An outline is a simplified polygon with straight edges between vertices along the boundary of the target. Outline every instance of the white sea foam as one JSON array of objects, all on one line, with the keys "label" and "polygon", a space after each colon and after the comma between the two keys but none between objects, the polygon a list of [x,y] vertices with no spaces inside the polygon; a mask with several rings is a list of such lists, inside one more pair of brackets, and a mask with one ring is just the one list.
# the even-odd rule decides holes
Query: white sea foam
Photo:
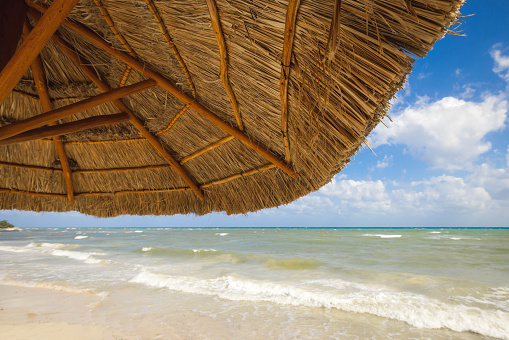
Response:
[{"label": "white sea foam", "polygon": [[9,228],[4,228],[0,229],[0,231],[21,231],[23,230],[17,227],[7,227]]},{"label": "white sea foam", "polygon": [[142,250],[143,252],[147,252],[153,249],[152,247],[143,247]]},{"label": "white sea foam", "polygon": [[136,230],[133,232],[138,233],[143,233],[143,231],[141,230]]},{"label": "white sea foam", "polygon": [[401,235],[395,235],[379,234],[364,234],[361,236],[372,237],[389,238],[399,238],[403,236]]},{"label": "white sea foam", "polygon": [[94,257],[92,256],[95,255],[106,255],[103,253],[98,253],[92,252],[92,253],[73,251],[55,249],[50,253],[55,256],[65,257],[73,259],[82,261],[86,263],[91,264],[105,262],[107,263],[108,261],[101,260]]},{"label": "white sea foam", "polygon": [[215,252],[218,250],[214,249],[193,249],[194,254],[195,253],[206,252]]},{"label": "white sea foam", "polygon": [[464,237],[450,237],[451,240],[480,240],[480,238]]},{"label": "white sea foam", "polygon": [[229,235],[229,233],[217,233],[214,235],[225,236]]},{"label": "white sea foam", "polygon": [[77,236],[73,238],[75,239],[85,239],[89,237],[85,235],[81,235],[83,236]]},{"label": "white sea foam", "polygon": [[39,248],[39,250],[50,249],[72,248],[74,248],[80,247],[80,245],[72,244],[48,243],[42,242],[44,243],[31,243],[26,246],[26,247],[33,248]]},{"label": "white sea foam", "polygon": [[217,296],[224,299],[243,301],[264,301],[278,304],[326,308],[336,308],[348,312],[365,313],[393,319],[403,321],[415,327],[436,329],[445,328],[460,332],[469,331],[489,336],[509,339],[509,313],[500,311],[489,311],[478,308],[461,305],[452,305],[414,293],[383,290],[373,290],[369,289],[346,293],[325,291],[311,288],[306,289],[301,286],[282,284],[266,281],[245,280],[229,276],[225,276],[214,279],[202,279],[190,277],[162,275],[143,271],[130,281],[152,287],[163,288],[188,293]]},{"label": "white sea foam", "polygon": [[441,232],[439,231],[432,231],[429,233],[434,234],[441,234]]}]

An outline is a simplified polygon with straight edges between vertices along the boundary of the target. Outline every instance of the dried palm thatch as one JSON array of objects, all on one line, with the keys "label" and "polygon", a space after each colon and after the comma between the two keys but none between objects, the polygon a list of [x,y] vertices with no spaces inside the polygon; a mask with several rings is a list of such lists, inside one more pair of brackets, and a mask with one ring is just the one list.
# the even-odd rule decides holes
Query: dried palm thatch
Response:
[{"label": "dried palm thatch", "polygon": [[[0,208],[39,211],[75,211],[103,217],[125,214],[204,214],[214,211],[224,211],[229,214],[244,213],[287,203],[321,187],[343,168],[364,142],[365,138],[387,112],[389,101],[402,86],[416,57],[424,57],[436,40],[444,35],[458,18],[462,0],[141,0],[82,0],[73,8],[75,1],[27,1],[23,37],[18,44],[18,49],[0,77]],[[67,12],[60,19],[51,13],[58,6],[68,6]],[[11,61],[20,74],[7,81],[12,68]]]}]

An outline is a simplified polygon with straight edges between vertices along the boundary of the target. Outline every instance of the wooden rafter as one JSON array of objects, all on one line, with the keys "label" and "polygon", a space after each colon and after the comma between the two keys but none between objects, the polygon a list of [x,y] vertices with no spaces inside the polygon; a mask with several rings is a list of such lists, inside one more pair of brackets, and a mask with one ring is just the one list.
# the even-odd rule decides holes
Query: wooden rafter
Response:
[{"label": "wooden rafter", "polygon": [[85,111],[94,107],[126,96],[135,93],[151,88],[152,88],[158,84],[153,80],[149,79],[139,83],[124,87],[115,89],[110,91],[54,110],[29,118],[1,127],[0,128],[0,141],[21,133],[56,121],[67,117],[79,112]]},{"label": "wooden rafter", "polygon": [[[170,81],[161,75],[132,57],[125,53],[116,49],[90,29],[83,25],[70,20],[65,20],[63,24],[67,27],[86,38],[102,49],[131,66],[137,71],[143,75],[155,80],[159,85],[185,104],[189,104],[195,111],[214,124],[226,132],[232,135],[244,144],[252,149],[289,175],[294,178],[298,175],[296,172],[282,160],[264,147],[256,142],[252,141],[249,136],[224,121],[214,113],[190,96],[182,92]],[[38,3],[28,2],[28,5],[38,10],[45,11],[45,6]],[[39,14],[29,9],[29,14],[37,18]]]},{"label": "wooden rafter", "polygon": [[42,17],[26,39],[9,61],[0,74],[0,104],[3,103],[9,94],[42,50],[48,41],[77,3],[80,0],[55,0]]},{"label": "wooden rafter", "polygon": [[[204,199],[204,195],[192,178],[187,172],[164,147],[154,134],[153,134],[145,127],[143,123],[120,99],[111,102],[120,110],[128,114],[129,116],[129,120],[157,151],[175,170],[190,187],[200,199]],[[100,90],[106,92],[110,90],[109,85],[102,81],[97,75],[93,69],[89,67],[89,63],[81,58],[64,40],[57,35],[54,35],[53,39],[66,55],[98,86]]]},{"label": "wooden rafter", "polygon": [[188,104],[186,104],[173,118],[165,129],[162,130],[155,133],[155,135],[158,135],[166,132],[171,129],[181,115],[187,111],[187,109],[191,106]]},{"label": "wooden rafter", "polygon": [[127,121],[130,119],[129,115],[125,113],[96,116],[64,124],[52,125],[31,130],[18,134],[17,135],[0,141],[0,146],[30,141],[77,132],[96,127],[115,124]]},{"label": "wooden rafter", "polygon": [[167,164],[162,164],[158,165],[151,165],[135,167],[112,168],[98,169],[84,169],[76,170],[75,173],[78,174],[102,173],[114,172],[133,171],[151,170],[158,169],[167,169],[171,167],[171,165]]},{"label": "wooden rafter", "polygon": [[0,193],[17,194],[33,196],[46,197],[59,197],[66,198],[67,196],[66,194],[50,193],[31,192],[14,189],[2,188],[0,188]]},{"label": "wooden rafter", "polygon": [[[135,58],[137,58],[137,54],[132,48],[126,40],[120,33],[117,29],[112,19],[101,0],[93,0],[98,7],[102,15],[110,29],[114,34],[123,46],[129,53],[129,54]],[[130,66],[127,66],[125,71],[120,82],[119,87],[123,87],[126,83],[132,69]]]},{"label": "wooden rafter", "polygon": [[230,135],[230,136],[223,138],[217,142],[211,144],[202,149],[199,150],[190,155],[183,158],[180,162],[180,164],[183,164],[199,156],[216,148],[234,139],[234,137]]},{"label": "wooden rafter", "polygon": [[4,166],[17,168],[33,170],[47,171],[54,172],[60,172],[64,170],[57,168],[41,167],[43,166],[30,165],[14,163],[4,162],[0,162],[0,166]]},{"label": "wooden rafter", "polygon": [[288,5],[286,18],[284,40],[282,61],[281,62],[280,92],[281,104],[281,128],[285,152],[285,158],[286,162],[290,162],[290,150],[288,134],[288,87],[290,75],[290,65],[293,47],[293,43],[296,29],[296,20],[298,9],[300,4],[300,0],[290,0]]},{"label": "wooden rafter", "polygon": [[[54,109],[48,91],[44,69],[40,56],[37,56],[32,64],[31,68],[35,83],[39,99],[43,108],[44,112],[48,112]],[[62,167],[64,180],[66,187],[67,199],[69,205],[74,203],[72,174],[68,158],[63,144],[59,135],[53,136],[53,141]],[[23,26],[23,38],[26,39],[30,33],[31,27],[27,19],[25,19]],[[50,126],[56,124],[50,122]]]},{"label": "wooden rafter", "polygon": [[180,54],[170,35],[166,26],[153,0],[145,0],[150,10],[153,14],[155,19],[159,26],[168,44],[172,50],[174,55],[179,63],[184,73],[193,95],[196,99],[196,90],[190,74],[187,67]]},{"label": "wooden rafter", "polygon": [[236,119],[239,130],[243,131],[244,129],[240,113],[240,109],[231,85],[228,74],[228,63],[229,59],[223,32],[222,30],[220,17],[215,0],[206,0],[209,11],[213,29],[215,33],[216,39],[218,43],[220,54],[220,78],[226,91],[229,98],[232,104]]}]

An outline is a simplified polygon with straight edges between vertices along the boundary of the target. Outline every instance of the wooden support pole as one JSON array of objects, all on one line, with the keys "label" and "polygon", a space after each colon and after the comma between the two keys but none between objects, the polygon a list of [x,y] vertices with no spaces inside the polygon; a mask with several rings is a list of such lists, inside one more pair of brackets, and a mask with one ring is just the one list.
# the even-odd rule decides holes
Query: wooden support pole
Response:
[{"label": "wooden support pole", "polygon": [[[31,66],[32,72],[36,86],[36,87],[44,112],[52,111],[53,107],[49,94],[46,82],[46,79],[42,62],[40,56],[37,56]],[[70,205],[74,203],[72,174],[68,158],[63,144],[61,141],[59,136],[53,136],[53,141],[62,167],[64,179],[66,186],[67,200]],[[28,37],[30,30],[30,24],[26,19],[23,26],[23,34],[24,38]],[[50,127],[56,123],[49,123]]]},{"label": "wooden support pole", "polygon": [[89,109],[101,104],[135,93],[151,88],[158,84],[153,80],[149,79],[133,85],[115,89],[110,91],[57,109],[20,121],[1,127],[0,128],[0,140],[6,139],[21,133],[47,124],[72,115]]},{"label": "wooden support pole", "polygon": [[[225,122],[217,115],[188,95],[180,91],[172,82],[122,51],[117,50],[94,32],[88,28],[78,23],[66,19],[63,24],[67,27],[83,36],[99,47],[111,54],[132,67],[141,74],[155,80],[159,85],[185,104],[189,104],[197,112],[209,121],[233,136],[244,144],[252,149],[295,179],[297,173],[283,161],[261,145],[253,141],[245,134],[241,131]],[[29,6],[37,9],[43,11],[45,10],[45,6],[38,3],[28,2]],[[39,13],[29,10],[30,15],[37,19]]]},{"label": "wooden support pole", "polygon": [[[164,147],[158,139],[145,127],[143,123],[120,99],[111,102],[120,110],[128,114],[130,122],[134,125],[157,151],[175,170],[190,187],[200,199],[204,199],[204,195],[198,186],[186,171]],[[98,77],[94,70],[88,66],[88,62],[82,60],[78,54],[62,39],[57,34],[52,38],[55,42],[70,59],[96,84],[100,90],[105,92],[110,91],[110,87]]]},{"label": "wooden support pole", "polygon": [[0,105],[4,101],[34,60],[40,53],[45,45],[77,3],[80,0],[55,0],[42,17],[18,50],[14,54],[0,74]]},{"label": "wooden support pole", "polygon": [[300,4],[300,0],[290,0],[288,5],[286,18],[284,40],[282,61],[281,62],[282,66],[280,80],[281,117],[281,128],[285,153],[285,158],[286,162],[290,162],[290,148],[288,134],[288,88],[290,73],[290,65],[293,47],[294,36],[295,36],[297,12]]},{"label": "wooden support pole", "polygon": [[24,132],[13,137],[6,139],[0,141],[0,146],[30,141],[77,132],[95,127],[116,124],[130,120],[128,114],[124,113],[119,113],[119,114],[96,116],[73,122],[51,126],[47,126]]},{"label": "wooden support pole", "polygon": [[232,104],[236,119],[239,130],[244,130],[241,118],[239,106],[232,88],[230,82],[228,75],[228,54],[225,41],[224,36],[221,25],[219,14],[215,0],[206,0],[209,11],[213,29],[214,30],[220,53],[220,78],[226,91],[229,98]]}]

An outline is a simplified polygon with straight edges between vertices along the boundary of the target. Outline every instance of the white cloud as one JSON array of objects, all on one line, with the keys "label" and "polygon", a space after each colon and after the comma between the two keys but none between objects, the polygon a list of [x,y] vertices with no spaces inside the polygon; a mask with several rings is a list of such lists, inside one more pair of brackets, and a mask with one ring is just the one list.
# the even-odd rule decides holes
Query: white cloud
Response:
[{"label": "white cloud", "polygon": [[377,162],[376,168],[383,169],[389,166],[393,159],[393,157],[392,155],[388,157],[386,154],[383,159],[383,160]]},{"label": "white cloud", "polygon": [[502,44],[497,44],[492,47],[491,55],[495,62],[495,67],[494,65],[493,71],[506,81],[509,82],[509,55],[503,55],[501,48],[502,48]]},{"label": "white cloud", "polygon": [[333,202],[328,198],[315,195],[310,195],[302,197],[293,203],[287,205],[283,209],[289,209],[292,213],[301,214],[317,215],[327,213],[336,210],[337,208]]},{"label": "white cloud", "polygon": [[509,216],[507,209],[509,202],[509,167],[505,169],[498,169],[485,164],[476,167],[470,175],[464,178],[446,175],[435,176],[428,179],[406,183],[393,181],[389,184],[380,180],[374,181],[341,179],[337,178],[317,192],[302,198],[282,209],[287,209],[293,213],[305,215],[323,214],[345,218],[357,216],[367,217],[372,216],[405,217],[410,223],[413,217],[422,216],[441,219],[452,217],[475,217],[485,215],[497,216],[503,222],[505,216]]},{"label": "white cloud", "polygon": [[392,145],[397,144],[404,145],[413,156],[423,160],[435,168],[450,170],[467,169],[472,167],[474,161],[482,154],[490,150],[492,144],[484,140],[485,134],[504,128],[508,109],[508,103],[504,95],[488,95],[480,102],[462,100],[452,97],[446,97],[433,103],[426,98],[421,98],[415,105],[392,117],[393,122],[389,124],[389,129],[380,126],[375,129],[368,140],[374,148],[384,144]]}]

